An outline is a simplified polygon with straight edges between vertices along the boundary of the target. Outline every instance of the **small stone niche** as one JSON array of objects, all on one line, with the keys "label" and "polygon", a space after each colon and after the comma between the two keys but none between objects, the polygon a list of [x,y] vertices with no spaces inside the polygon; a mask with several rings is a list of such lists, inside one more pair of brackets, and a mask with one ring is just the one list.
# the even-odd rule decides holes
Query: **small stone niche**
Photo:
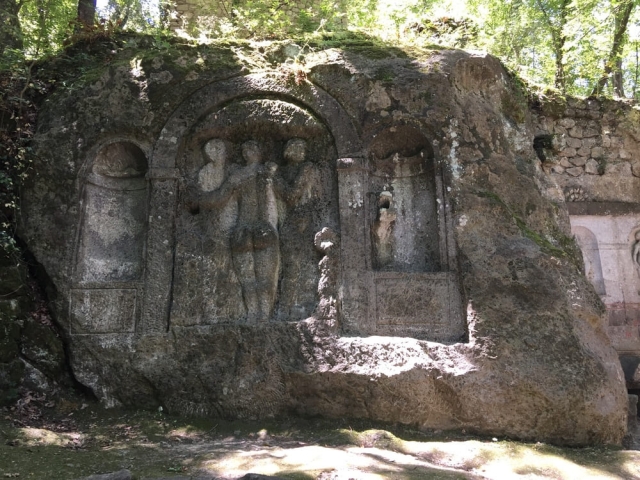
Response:
[{"label": "small stone niche", "polygon": [[116,142],[103,147],[98,153],[86,181],[84,192],[84,208],[80,243],[78,253],[76,278],[83,284],[139,281],[143,271],[143,254],[146,229],[146,179],[147,163],[145,155],[139,147],[129,142]]},{"label": "small stone niche", "polygon": [[[404,147],[383,158],[377,158],[375,150],[372,154],[369,182],[372,259],[373,269],[381,271],[419,272],[436,272],[441,270],[437,199],[433,153],[426,139],[418,139],[408,148]],[[381,147],[376,150],[386,153]]]},{"label": "small stone niche", "polygon": [[114,333],[133,333],[135,329],[138,289],[143,278],[145,241],[147,229],[147,182],[145,176],[148,169],[146,156],[138,146],[130,142],[120,141],[108,144],[99,150],[84,182],[82,218],[80,222],[75,275],[75,287],[70,298],[71,332],[75,334]]},{"label": "small stone niche", "polygon": [[444,204],[441,181],[435,165],[433,150],[429,141],[419,130],[410,126],[396,126],[377,134],[370,147],[370,155],[368,189],[368,209],[372,263],[372,268],[377,271],[400,272],[441,272],[447,254],[442,231],[444,214],[440,207]]},{"label": "small stone niche", "polygon": [[[432,146],[427,137],[416,127],[406,125],[392,127],[377,133],[369,145],[369,153],[359,170],[355,162],[342,162],[340,171],[341,197],[343,204],[341,216],[344,245],[349,245],[349,250],[343,250],[343,262],[349,262],[344,275],[343,315],[348,333],[409,337],[445,343],[465,341],[466,329],[458,280],[455,267],[455,250],[447,222],[446,201],[442,179]],[[360,241],[365,263],[359,263],[354,253],[359,241],[348,237],[359,232],[357,225],[362,223],[361,208],[365,220],[364,237]],[[359,201],[359,185],[363,186],[363,206]]]}]

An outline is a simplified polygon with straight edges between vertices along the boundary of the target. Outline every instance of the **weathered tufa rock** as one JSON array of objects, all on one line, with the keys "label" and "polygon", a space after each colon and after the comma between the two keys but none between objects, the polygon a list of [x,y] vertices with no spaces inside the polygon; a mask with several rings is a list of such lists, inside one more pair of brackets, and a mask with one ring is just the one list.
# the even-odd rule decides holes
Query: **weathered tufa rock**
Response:
[{"label": "weathered tufa rock", "polygon": [[[147,84],[144,69],[134,78],[128,69],[105,68],[102,87],[60,94],[42,109],[36,140],[39,174],[24,192],[22,235],[57,287],[56,314],[67,333],[75,377],[108,405],[126,404],[188,414],[253,418],[287,413],[364,418],[570,444],[620,443],[626,429],[627,399],[620,366],[602,326],[603,306],[581,270],[580,254],[570,236],[567,214],[558,187],[541,171],[533,146],[535,129],[525,100],[497,60],[449,50],[414,59],[391,56],[372,60],[360,52],[334,50],[306,56],[308,71],[303,74],[277,69],[240,75],[237,63],[201,68],[196,85],[183,81],[177,68],[169,84]],[[582,138],[582,127],[565,122],[572,138]],[[580,175],[585,169],[568,164],[566,173]],[[169,55],[157,63],[170,70]]]}]

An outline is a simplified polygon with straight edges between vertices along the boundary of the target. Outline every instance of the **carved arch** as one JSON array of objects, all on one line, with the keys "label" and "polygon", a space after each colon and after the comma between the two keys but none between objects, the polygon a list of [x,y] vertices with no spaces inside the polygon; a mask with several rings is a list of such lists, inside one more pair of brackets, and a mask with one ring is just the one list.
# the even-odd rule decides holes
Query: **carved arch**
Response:
[{"label": "carved arch", "polygon": [[82,212],[77,231],[74,268],[74,287],[71,292],[69,309],[70,329],[72,334],[134,333],[138,314],[139,296],[144,271],[145,249],[147,234],[147,214],[148,184],[146,178],[148,167],[147,155],[140,145],[127,139],[112,139],[95,147],[78,178],[81,185]]},{"label": "carved arch", "polygon": [[274,98],[294,104],[310,112],[327,128],[333,139],[338,158],[355,157],[361,156],[361,140],[348,114],[336,100],[324,90],[311,83],[295,85],[288,76],[277,73],[265,73],[232,78],[207,85],[195,92],[176,109],[166,123],[154,145],[149,169],[150,189],[150,204],[146,273],[146,288],[140,328],[143,333],[165,332],[168,328],[172,297],[172,273],[176,243],[175,228],[179,178],[177,162],[185,147],[186,135],[204,117],[232,102],[245,99]]},{"label": "carved arch", "polygon": [[592,284],[599,295],[604,296],[606,292],[600,255],[598,242],[594,233],[586,227],[578,226],[573,228],[573,233],[582,252],[585,266],[585,275]]},{"label": "carved arch", "polygon": [[216,109],[232,101],[248,97],[271,97],[275,96],[301,106],[315,114],[326,125],[334,139],[339,158],[361,155],[361,143],[358,133],[347,113],[337,101],[324,90],[311,83],[306,83],[300,86],[292,84],[288,76],[276,73],[254,74],[213,83],[203,87],[188,98],[177,108],[167,122],[154,146],[151,167],[165,169],[175,168],[175,163],[182,147],[181,132],[187,131],[201,118]]},{"label": "carved arch", "polygon": [[97,151],[90,165],[85,166],[85,173],[82,177],[83,185],[83,212],[79,234],[76,265],[76,280],[84,284],[92,284],[134,282],[141,279],[143,268],[143,255],[146,232],[147,186],[145,177],[148,169],[148,160],[143,150],[137,144],[124,140],[115,140],[102,145]]}]

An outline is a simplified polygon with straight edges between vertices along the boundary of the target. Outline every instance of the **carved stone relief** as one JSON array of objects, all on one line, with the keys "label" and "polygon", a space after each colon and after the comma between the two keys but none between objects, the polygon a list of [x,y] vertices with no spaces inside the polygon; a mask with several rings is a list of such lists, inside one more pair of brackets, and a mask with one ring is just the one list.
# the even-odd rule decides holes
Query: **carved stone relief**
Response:
[{"label": "carved stone relief", "polygon": [[373,197],[370,201],[372,218],[371,225],[371,236],[373,251],[373,265],[375,270],[398,271],[413,271],[420,272],[440,270],[440,248],[433,159],[426,150],[422,150],[416,155],[408,157],[402,156],[397,152],[385,159],[372,159],[372,172],[370,178],[370,190]]},{"label": "carved stone relief", "polygon": [[370,157],[366,159],[343,160],[339,166],[343,260],[351,265],[343,270],[345,325],[348,331],[378,335],[405,336],[441,342],[454,342],[464,339],[466,331],[455,267],[455,258],[448,247],[450,231],[447,225],[441,175],[437,170],[433,150],[429,141],[418,129],[410,126],[397,126],[378,133],[369,146]]},{"label": "carved stone relief", "polygon": [[311,316],[318,306],[319,254],[314,248],[314,236],[324,227],[337,229],[337,191],[334,169],[336,155],[331,138],[323,125],[308,112],[290,103],[269,99],[236,101],[207,116],[194,127],[180,166],[184,180],[183,208],[178,210],[176,257],[172,305],[171,324],[178,326],[230,323],[256,324],[271,321],[295,321]]},{"label": "carved stone relief", "polygon": [[[43,175],[25,184],[23,237],[59,292],[52,301],[68,342],[74,377],[108,405],[120,404],[178,413],[243,418],[295,414],[397,421],[438,429],[465,428],[526,439],[577,444],[617,442],[622,438],[626,397],[611,347],[592,324],[601,311],[578,271],[529,239],[495,200],[478,194],[480,190],[496,191],[504,205],[523,206],[529,230],[546,235],[562,229],[562,213],[542,191],[523,141],[534,131],[528,118],[514,129],[511,116],[495,106],[516,91],[497,60],[446,51],[417,70],[411,58],[366,59],[356,52],[330,51],[303,79],[290,76],[286,67],[247,74],[235,53],[217,47],[199,69],[196,83],[171,66],[174,82],[138,94],[149,73],[132,78],[128,69],[108,69],[109,82],[86,86],[87,97],[63,94],[43,104],[43,121],[36,138]],[[619,351],[638,352],[639,278],[634,259],[640,210],[619,212],[595,230],[590,218],[581,219],[597,240],[610,317],[609,331]],[[391,107],[371,110],[370,99],[382,95],[391,100]],[[391,65],[396,75],[389,83],[371,77]],[[459,79],[473,70],[477,73],[473,90]],[[69,159],[68,152],[89,153],[84,165]],[[503,276],[514,264],[522,275],[517,282]],[[129,104],[111,105],[122,89]],[[461,299],[461,279],[471,298]],[[463,268],[458,278],[457,246]]]},{"label": "carved stone relief", "polygon": [[72,290],[69,303],[69,316],[72,334],[119,333],[134,333],[138,314],[137,301],[137,291],[143,278],[144,266],[144,253],[147,230],[147,160],[141,149],[133,143],[121,141],[108,144],[99,150],[84,183],[83,203],[84,207],[77,248],[75,279],[76,289]]},{"label": "carved stone relief", "polygon": [[147,167],[145,155],[136,145],[126,142],[116,142],[108,145],[99,151],[92,168],[86,180],[84,196],[84,211],[77,265],[77,279],[83,283],[125,282],[140,280],[143,269],[143,255],[146,230],[146,186],[145,175]]}]

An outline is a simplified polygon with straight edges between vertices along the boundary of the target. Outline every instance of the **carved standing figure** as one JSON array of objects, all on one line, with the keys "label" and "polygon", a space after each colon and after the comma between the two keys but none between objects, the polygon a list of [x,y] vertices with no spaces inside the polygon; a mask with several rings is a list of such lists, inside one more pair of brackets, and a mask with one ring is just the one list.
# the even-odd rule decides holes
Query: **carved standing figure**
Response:
[{"label": "carved standing figure", "polygon": [[230,246],[234,269],[242,288],[242,294],[247,314],[247,322],[252,324],[267,321],[272,316],[277,294],[280,266],[279,226],[282,221],[279,215],[277,198],[289,207],[305,202],[313,197],[315,169],[312,163],[306,161],[306,142],[301,139],[292,139],[285,146],[283,155],[289,167],[296,169],[292,179],[289,183],[279,175],[278,166],[272,162],[262,163],[262,154],[259,143],[252,140],[242,143],[242,153],[245,165],[230,172],[225,179],[223,174],[227,153],[225,144],[222,140],[209,141],[204,148],[210,162],[199,171],[198,182],[202,193],[188,204],[191,211],[221,209],[231,203],[235,203],[235,223],[230,230]]},{"label": "carved standing figure", "polygon": [[200,169],[198,176],[198,185],[203,192],[210,192],[218,188],[224,180],[224,172],[228,156],[228,150],[224,141],[220,139],[212,139],[205,144],[204,149],[205,157],[208,161],[206,165]]},{"label": "carved standing figure", "polygon": [[253,140],[242,144],[242,154],[246,164],[244,168],[249,174],[249,178],[238,187],[238,213],[237,222],[231,238],[231,245],[233,264],[241,284],[249,323],[264,322],[271,317],[276,298],[280,265],[280,258],[278,228],[278,213],[273,184],[273,178],[278,166],[272,162],[262,165],[262,156],[259,144]]},{"label": "carved standing figure", "polygon": [[278,318],[294,320],[305,318],[312,314],[317,301],[314,293],[316,280],[309,273],[309,269],[313,267],[315,256],[312,243],[313,237],[319,226],[318,209],[317,201],[322,187],[322,176],[319,168],[315,162],[309,161],[309,147],[306,141],[300,138],[293,138],[286,143],[283,149],[284,164],[274,179],[281,215],[279,229],[283,259],[283,269],[286,273],[280,284],[280,292],[287,297],[286,307],[278,309]]},{"label": "carved standing figure", "polygon": [[290,168],[296,168],[293,179],[290,183],[285,181],[279,174],[275,179],[276,190],[280,199],[289,207],[297,205],[305,204],[315,196],[314,188],[318,182],[317,173],[314,164],[306,161],[307,148],[307,144],[305,140],[300,138],[295,138],[288,141],[284,149],[283,156]]},{"label": "carved standing figure", "polygon": [[[221,208],[233,201],[237,204],[237,213],[235,223],[230,232],[230,244],[234,269],[241,284],[243,297],[247,313],[247,323],[266,322],[272,313],[276,295],[280,264],[279,243],[277,227],[278,216],[272,180],[278,166],[271,162],[263,166],[260,145],[251,139],[242,145],[242,154],[246,165],[231,171],[218,187],[207,192],[205,186],[215,182],[201,171],[199,177],[200,188],[206,191],[189,203],[189,207],[192,211]],[[211,146],[214,152],[220,150],[220,145],[215,144]]]}]

